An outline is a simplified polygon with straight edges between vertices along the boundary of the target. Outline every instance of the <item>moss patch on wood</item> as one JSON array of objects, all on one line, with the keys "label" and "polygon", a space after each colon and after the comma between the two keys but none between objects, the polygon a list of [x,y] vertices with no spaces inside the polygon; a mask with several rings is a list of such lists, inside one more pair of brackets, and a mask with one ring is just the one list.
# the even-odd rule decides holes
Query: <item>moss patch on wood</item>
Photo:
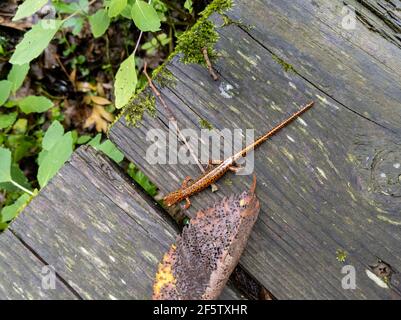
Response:
[{"label": "moss patch on wood", "polygon": [[161,65],[152,72],[152,77],[160,86],[161,87],[173,87],[177,84],[177,80],[170,70],[168,70],[164,64]]},{"label": "moss patch on wood", "polygon": [[207,18],[213,13],[223,14],[224,11],[232,7],[233,3],[232,0],[215,0],[201,13],[201,17],[195,25],[188,31],[181,35],[178,39],[175,54],[180,53],[184,54],[181,60],[184,63],[190,63],[199,64],[205,66],[206,64],[202,51],[203,48],[207,48],[208,55],[211,60],[217,57],[214,47],[215,43],[219,40],[219,36],[216,30],[216,26]]},{"label": "moss patch on wood", "polygon": [[211,123],[204,119],[200,119],[199,122],[200,126],[204,129],[212,130],[213,129],[213,125]]},{"label": "moss patch on wood", "polygon": [[345,262],[346,259],[348,255],[347,252],[341,249],[338,249],[336,252],[336,257],[337,261],[341,262]]},{"label": "moss patch on wood", "polygon": [[142,121],[143,117],[145,111],[149,113],[151,116],[156,117],[156,100],[154,96],[146,91],[142,91],[142,92],[136,95],[133,99],[126,107],[124,111],[125,118],[128,123],[134,126],[138,126],[140,121]]},{"label": "moss patch on wood", "polygon": [[214,49],[214,45],[218,40],[219,37],[215,29],[215,25],[210,20],[204,20],[197,23],[194,28],[186,32],[179,37],[176,49],[177,53],[182,53],[183,55],[181,61],[186,64],[191,63],[198,64],[206,66],[206,63],[202,51],[203,48],[207,48],[209,58],[212,60],[216,57],[216,53]]},{"label": "moss patch on wood", "polygon": [[286,73],[291,72],[297,73],[294,67],[290,64],[285,61],[276,55],[273,54],[272,56],[273,60],[282,66]]}]

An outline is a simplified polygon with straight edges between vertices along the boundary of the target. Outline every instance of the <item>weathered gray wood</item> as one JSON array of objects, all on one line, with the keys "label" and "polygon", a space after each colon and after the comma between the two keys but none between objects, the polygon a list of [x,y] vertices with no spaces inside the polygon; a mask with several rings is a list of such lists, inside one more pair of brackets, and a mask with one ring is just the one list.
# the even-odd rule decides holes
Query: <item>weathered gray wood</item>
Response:
[{"label": "weathered gray wood", "polygon": [[[400,49],[359,22],[357,31],[367,42],[379,46],[380,51],[372,51],[358,42],[360,38],[347,39],[338,27],[342,2],[324,0],[314,1],[236,1],[233,9],[227,13],[229,17],[254,26],[251,30],[235,25],[218,29],[220,40],[215,48],[221,53],[214,66],[222,78],[214,83],[205,68],[195,65],[184,65],[175,58],[166,66],[176,79],[176,84],[161,88],[162,93],[175,112],[181,128],[201,129],[200,122],[204,118],[216,128],[255,128],[257,135],[269,129],[310,100],[317,100],[316,107],[255,152],[255,169],[258,179],[257,193],[261,202],[261,212],[240,264],[278,298],[352,298],[365,299],[399,298],[400,283],[396,274],[392,277],[391,289],[382,289],[366,275],[366,270],[379,259],[386,261],[395,270],[401,270],[401,215],[398,208],[401,204],[399,125],[401,118]],[[163,194],[178,188],[185,176],[199,176],[199,169],[194,165],[150,165],[145,159],[146,149],[153,143],[145,139],[149,129],[158,128],[167,132],[167,120],[162,107],[158,106],[157,119],[146,114],[139,128],[128,126],[123,117],[111,128],[110,137],[160,188]],[[240,191],[250,184],[251,178],[228,175],[219,182],[220,191],[214,194],[207,190],[193,198],[190,214],[225,195]],[[357,290],[344,290],[341,285],[343,264],[351,264],[356,268]],[[346,263],[337,262],[337,250],[347,251]],[[278,63],[277,56],[282,58],[289,64]],[[317,10],[324,5],[332,10]],[[337,19],[328,19],[334,14]]]},{"label": "weathered gray wood", "polygon": [[[118,167],[105,157],[88,147],[81,147],[72,158],[29,205],[12,225],[11,229],[44,260],[54,267],[59,276],[75,290],[82,299],[150,299],[152,295],[152,287],[158,264],[163,255],[174,242],[177,231],[174,226],[141,191],[128,180]],[[233,289],[226,289],[222,298],[229,299],[237,299],[242,297]]]},{"label": "weathered gray wood", "polygon": [[[301,1],[258,0],[254,1],[238,1],[229,15],[232,19],[240,19],[245,24],[254,26],[246,31],[257,41],[268,50],[283,59],[293,67],[301,76],[334,99],[348,108],[400,134],[401,111],[398,104],[401,99],[401,64],[400,47],[389,40],[380,33],[368,28],[360,19],[377,19],[378,17],[365,10],[357,11],[359,17],[354,30],[345,30],[342,26],[343,15],[342,10],[344,6],[343,1],[314,0],[310,1]],[[349,4],[358,4],[354,1]]]},{"label": "weathered gray wood", "polygon": [[56,287],[53,289],[42,286],[42,275],[46,275],[46,270],[43,270],[44,264],[8,230],[0,234],[0,300],[17,299],[41,300],[48,299],[74,299],[78,298],[57,278],[55,280]]}]

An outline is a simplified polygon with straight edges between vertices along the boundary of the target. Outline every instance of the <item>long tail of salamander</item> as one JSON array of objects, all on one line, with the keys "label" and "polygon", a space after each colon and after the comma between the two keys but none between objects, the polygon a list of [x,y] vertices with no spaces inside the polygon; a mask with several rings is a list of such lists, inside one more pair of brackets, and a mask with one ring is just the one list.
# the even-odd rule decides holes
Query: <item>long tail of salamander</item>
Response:
[{"label": "long tail of salamander", "polygon": [[308,104],[281,123],[265,134],[257,139],[251,144],[242,150],[238,153],[234,155],[234,159],[240,159],[241,157],[245,157],[249,152],[253,150],[259,146],[268,139],[297,118],[309,109],[314,105],[314,102],[311,102]]}]

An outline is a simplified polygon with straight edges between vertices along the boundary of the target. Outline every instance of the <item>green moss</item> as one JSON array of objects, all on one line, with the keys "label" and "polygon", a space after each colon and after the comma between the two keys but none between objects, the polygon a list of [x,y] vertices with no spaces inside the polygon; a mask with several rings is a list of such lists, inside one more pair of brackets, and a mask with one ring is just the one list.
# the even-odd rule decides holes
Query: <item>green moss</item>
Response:
[{"label": "green moss", "polygon": [[181,60],[183,63],[192,63],[197,64],[206,65],[206,63],[202,51],[203,48],[207,48],[207,51],[210,59],[212,60],[216,57],[216,53],[214,49],[214,44],[218,41],[219,37],[212,22],[208,20],[199,20],[192,29],[184,33],[178,38],[176,50],[177,53],[182,53],[183,56]]},{"label": "green moss", "polygon": [[214,49],[214,45],[218,41],[219,37],[216,31],[216,27],[213,22],[212,22],[207,19],[211,14],[216,12],[221,14],[233,5],[232,0],[214,0],[201,14],[201,16],[197,23],[188,31],[184,33],[178,38],[175,53],[182,53],[184,57],[180,60],[184,63],[190,63],[206,65],[202,51],[203,48],[206,48],[210,59],[213,60],[217,55]]},{"label": "green moss", "polygon": [[155,97],[149,93],[143,91],[137,94],[129,104],[125,107],[124,112],[126,121],[134,126],[138,126],[140,121],[142,121],[144,112],[148,112],[151,116],[156,117],[156,104]]},{"label": "green moss", "polygon": [[291,65],[289,64],[279,57],[273,54],[273,60],[275,61],[282,66],[286,73],[287,72],[296,72],[295,68]]},{"label": "green moss", "polygon": [[232,186],[233,184],[232,180],[228,178],[224,180],[224,183],[228,186]]},{"label": "green moss", "polygon": [[340,262],[345,262],[345,261],[347,257],[347,252],[341,249],[338,249],[336,252],[336,259]]},{"label": "green moss", "polygon": [[214,0],[211,4],[207,6],[205,10],[201,13],[201,15],[203,19],[207,19],[210,15],[216,12],[220,14],[221,14],[225,13],[223,12],[229,9],[233,6],[233,1],[231,0]]},{"label": "green moss", "polygon": [[238,20],[234,20],[227,15],[226,14],[222,14],[223,21],[223,25],[220,27],[225,27],[231,25],[235,25],[249,32],[250,31],[254,28],[253,26],[244,24],[241,20],[237,21]]},{"label": "green moss", "polygon": [[204,129],[212,130],[213,128],[212,124],[208,122],[208,121],[204,119],[200,119],[199,122],[200,126]]},{"label": "green moss", "polygon": [[163,63],[162,65],[155,69],[152,73],[152,78],[162,87],[173,87],[177,84],[177,80],[171,71],[169,71]]}]

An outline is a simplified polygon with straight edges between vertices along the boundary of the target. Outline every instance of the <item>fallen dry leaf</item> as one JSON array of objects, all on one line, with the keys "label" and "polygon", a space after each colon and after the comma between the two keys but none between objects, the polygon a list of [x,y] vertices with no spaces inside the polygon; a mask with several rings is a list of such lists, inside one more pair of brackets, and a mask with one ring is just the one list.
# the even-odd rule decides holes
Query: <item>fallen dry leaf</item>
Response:
[{"label": "fallen dry leaf", "polygon": [[91,95],[90,97],[93,103],[97,104],[98,105],[108,105],[112,104],[112,102],[105,98],[98,96],[93,96]]},{"label": "fallen dry leaf", "polygon": [[88,82],[83,82],[77,81],[76,84],[77,91],[81,92],[85,92],[96,91],[97,88],[96,85],[94,85]]},{"label": "fallen dry leaf", "polygon": [[15,29],[21,31],[25,31],[30,28],[32,27],[32,23],[27,21],[22,21],[14,22],[10,20],[12,19],[8,19],[4,17],[0,16],[0,26],[3,26]]},{"label": "fallen dry leaf", "polygon": [[230,275],[236,266],[245,247],[248,237],[257,218],[260,206],[255,194],[256,178],[250,190],[228,198],[203,211],[199,211],[196,216],[177,238],[176,245],[173,245],[163,258],[156,275],[153,291],[153,300],[180,300],[217,299],[224,287]]},{"label": "fallen dry leaf", "polygon": [[88,128],[93,126],[94,124],[95,126],[97,131],[100,132],[102,131],[105,132],[107,131],[108,123],[112,122],[114,120],[114,116],[110,113],[104,109],[105,108],[99,105],[94,105],[92,111],[91,115],[88,117],[84,124],[84,128]]},{"label": "fallen dry leaf", "polygon": [[70,82],[75,84],[76,82],[77,70],[78,69],[74,68],[73,69],[69,75],[69,78]]}]

